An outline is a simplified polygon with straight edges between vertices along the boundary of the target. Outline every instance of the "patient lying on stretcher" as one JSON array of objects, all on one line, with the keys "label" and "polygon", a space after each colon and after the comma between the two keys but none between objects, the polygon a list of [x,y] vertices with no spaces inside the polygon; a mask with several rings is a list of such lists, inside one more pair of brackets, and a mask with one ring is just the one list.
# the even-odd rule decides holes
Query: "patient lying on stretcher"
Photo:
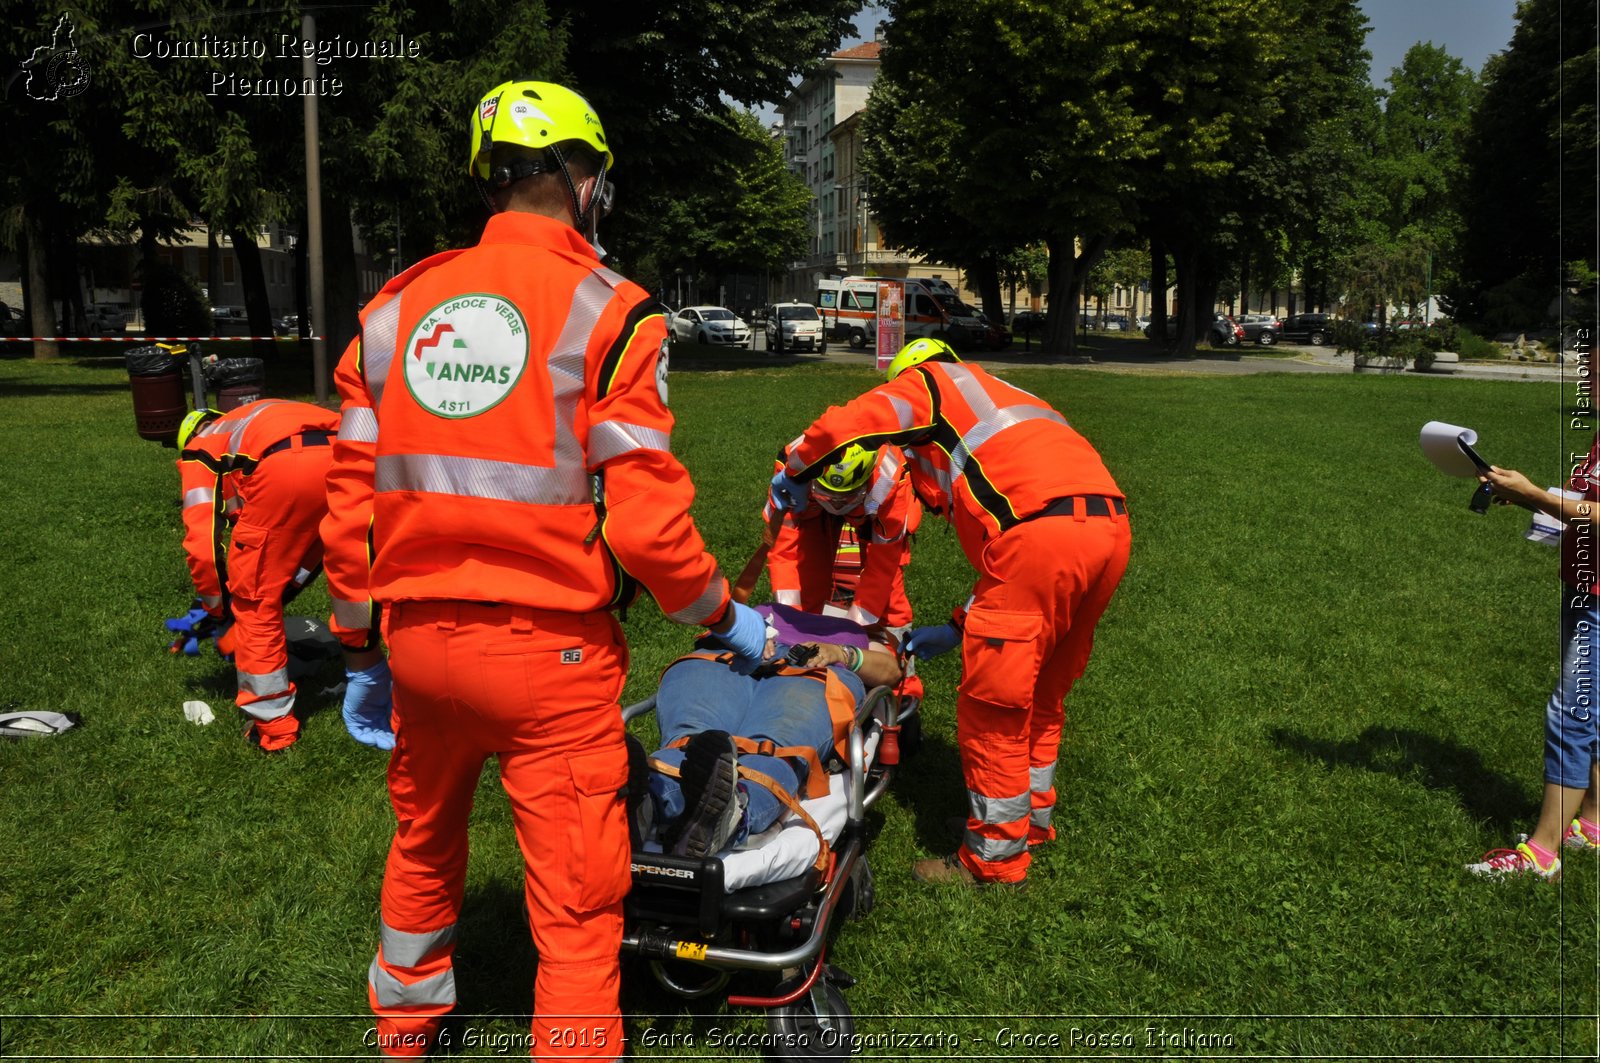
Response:
[{"label": "patient lying on stretcher", "polygon": [[892,650],[848,619],[811,614],[783,605],[757,606],[769,621],[768,661],[752,675],[740,675],[730,667],[731,655],[699,650],[675,662],[664,672],[655,703],[663,747],[652,756],[648,785],[665,852],[694,857],[712,855],[762,832],[779,819],[792,800],[827,793],[826,761],[844,752],[841,744],[867,691],[900,681],[901,669]]}]

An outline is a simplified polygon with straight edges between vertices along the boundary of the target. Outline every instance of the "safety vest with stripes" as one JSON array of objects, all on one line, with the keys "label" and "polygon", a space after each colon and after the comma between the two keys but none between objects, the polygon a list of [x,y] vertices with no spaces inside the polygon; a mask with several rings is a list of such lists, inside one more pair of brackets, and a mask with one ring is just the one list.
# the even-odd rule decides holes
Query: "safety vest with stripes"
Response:
[{"label": "safety vest with stripes", "polygon": [[[188,441],[177,462],[181,476],[186,559],[199,597],[213,610],[220,607],[227,584],[225,550],[227,528],[243,514],[242,480],[253,473],[268,448],[301,433],[311,431],[335,432],[339,425],[339,414],[310,404],[280,399],[266,399],[245,404],[202,426]],[[270,515],[256,515],[256,519],[270,522]]]},{"label": "safety vest with stripes", "polygon": [[337,378],[345,413],[329,479],[330,511],[324,531],[335,631],[346,645],[372,645],[373,604],[412,599],[504,602],[577,613],[626,604],[643,584],[671,619],[693,624],[713,622],[726,610],[729,589],[688,513],[694,487],[670,449],[671,415],[666,406],[667,336],[660,310],[643,289],[602,266],[571,227],[537,214],[503,213],[491,218],[477,246],[432,257],[391,281],[362,313],[362,334],[342,359]]},{"label": "safety vest with stripes", "polygon": [[1043,400],[996,377],[976,365],[926,361],[840,407],[831,407],[788,447],[788,472],[801,481],[813,479],[852,443],[868,448],[893,443],[906,449],[913,484],[923,502],[954,524],[968,560],[981,571],[983,546],[991,538],[1043,511],[1053,500],[1076,495],[1123,496],[1095,449]]}]

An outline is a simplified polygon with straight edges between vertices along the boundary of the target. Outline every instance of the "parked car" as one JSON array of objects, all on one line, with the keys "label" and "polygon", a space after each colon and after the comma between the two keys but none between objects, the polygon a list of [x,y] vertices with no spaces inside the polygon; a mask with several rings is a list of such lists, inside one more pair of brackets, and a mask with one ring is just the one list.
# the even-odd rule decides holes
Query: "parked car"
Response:
[{"label": "parked car", "polygon": [[712,345],[735,346],[746,348],[750,346],[750,330],[745,322],[726,308],[715,306],[692,306],[679,311],[672,319],[672,330],[674,339]]},{"label": "parked car", "polygon": [[1326,343],[1331,333],[1332,320],[1328,314],[1320,312],[1309,312],[1292,315],[1284,320],[1281,331],[1281,339],[1293,342],[1306,342],[1312,345],[1322,345]]},{"label": "parked car", "polygon": [[1245,329],[1229,315],[1217,315],[1209,327],[1207,333],[1207,341],[1214,347],[1236,347],[1245,340]]},{"label": "parked car", "polygon": [[766,347],[769,352],[800,349],[824,354],[827,350],[822,320],[815,306],[807,303],[780,303],[764,310]]},{"label": "parked car", "polygon": [[1041,311],[1026,310],[1014,314],[1011,321],[1011,331],[1018,336],[1030,336],[1035,333],[1042,333],[1046,322],[1046,314]]},{"label": "parked car", "polygon": [[128,319],[127,313],[119,306],[108,304],[96,304],[85,307],[85,321],[90,336],[108,332],[119,333],[125,331]]},{"label": "parked car", "polygon": [[1244,331],[1242,342],[1253,342],[1261,346],[1272,346],[1282,335],[1282,324],[1276,316],[1271,314],[1255,313],[1241,315],[1236,321]]},{"label": "parked car", "polygon": [[300,333],[300,319],[298,315],[284,315],[275,320],[274,325],[275,333],[280,336],[291,337],[298,337]]},{"label": "parked car", "polygon": [[244,307],[224,305],[212,307],[213,334],[219,336],[247,336],[251,334],[247,311]]},{"label": "parked car", "polygon": [[19,337],[29,334],[24,327],[23,315],[19,309],[0,303],[0,336]]},{"label": "parked car", "polygon": [[1097,327],[1105,331],[1121,332],[1130,331],[1131,327],[1128,316],[1121,314],[1108,314],[1099,319]]}]

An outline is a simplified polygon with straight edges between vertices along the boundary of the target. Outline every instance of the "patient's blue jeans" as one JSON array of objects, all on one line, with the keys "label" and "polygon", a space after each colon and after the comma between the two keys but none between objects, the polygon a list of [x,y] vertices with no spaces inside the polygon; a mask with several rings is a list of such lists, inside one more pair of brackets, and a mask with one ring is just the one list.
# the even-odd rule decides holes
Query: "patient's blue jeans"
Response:
[{"label": "patient's blue jeans", "polygon": [[1596,669],[1600,667],[1600,597],[1564,585],[1562,611],[1563,648],[1560,675],[1547,703],[1545,769],[1545,782],[1570,788],[1586,789],[1590,782],[1590,769],[1600,748],[1600,732],[1597,728],[1597,698]]},{"label": "patient's blue jeans", "polygon": [[[677,738],[711,730],[723,730],[732,735],[755,740],[769,740],[778,746],[811,746],[825,761],[833,736],[823,682],[803,676],[772,676],[759,679],[738,675],[721,662],[690,657],[671,666],[663,676],[657,696],[656,713],[664,746]],[[781,803],[765,787],[740,780],[748,798],[746,825],[735,839],[735,844],[773,824],[785,811]],[[741,754],[739,763],[769,776],[791,794],[798,794],[801,778],[789,758]],[[684,801],[678,780],[652,771],[648,781],[663,820],[669,822],[684,814]],[[860,677],[844,668],[834,669],[852,691],[858,704],[865,693]],[[682,749],[660,749],[653,756],[674,767],[683,761]]]}]

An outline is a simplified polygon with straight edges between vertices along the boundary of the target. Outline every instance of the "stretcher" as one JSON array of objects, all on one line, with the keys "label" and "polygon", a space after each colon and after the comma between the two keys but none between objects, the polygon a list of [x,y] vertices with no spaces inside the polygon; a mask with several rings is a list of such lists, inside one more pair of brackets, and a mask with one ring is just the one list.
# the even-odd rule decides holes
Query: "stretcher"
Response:
[{"label": "stretcher", "polygon": [[[741,991],[726,994],[730,1006],[767,1009],[768,1053],[776,1059],[849,1059],[855,1026],[843,993],[855,980],[827,960],[827,951],[840,922],[869,913],[875,897],[867,852],[866,812],[886,793],[900,759],[921,744],[920,702],[889,687],[876,687],[863,698],[846,739],[848,758],[831,776],[829,794],[801,803],[817,824],[828,848],[823,861],[818,834],[792,813],[739,849],[700,859],[667,854],[650,838],[635,846],[632,857],[633,886],[625,904],[624,953],[646,961],[656,981],[674,996],[696,1000],[724,992],[737,975]],[[655,708],[655,696],[624,709],[624,720],[637,719]]]}]

